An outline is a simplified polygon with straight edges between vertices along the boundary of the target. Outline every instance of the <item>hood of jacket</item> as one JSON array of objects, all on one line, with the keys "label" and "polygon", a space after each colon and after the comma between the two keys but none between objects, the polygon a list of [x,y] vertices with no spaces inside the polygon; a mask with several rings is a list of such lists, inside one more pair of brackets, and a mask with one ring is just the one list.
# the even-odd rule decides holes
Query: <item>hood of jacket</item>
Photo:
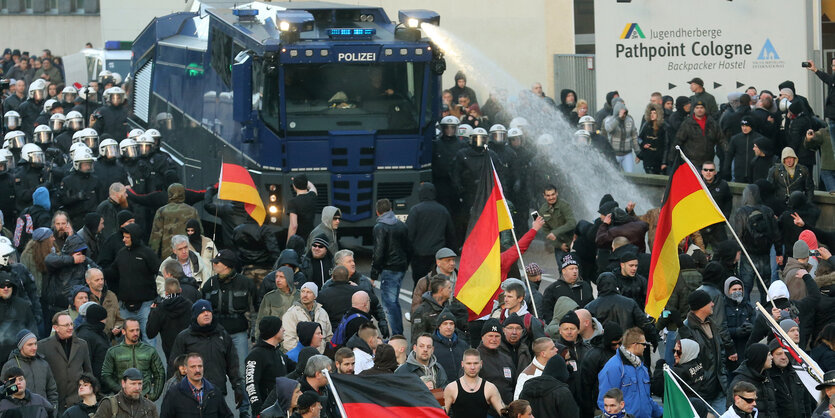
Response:
[{"label": "hood of jacket", "polygon": [[606,94],[606,105],[610,106],[611,108],[612,104],[612,100],[616,97],[614,96],[618,95],[620,94],[616,91],[611,91]]},{"label": "hood of jacket", "polygon": [[587,341],[591,341],[598,337],[602,337],[604,330],[603,326],[596,318],[592,317],[591,316],[594,331],[592,335]]},{"label": "hood of jacket", "polygon": [[328,230],[332,230],[332,224],[334,216],[339,215],[341,216],[341,212],[339,208],[332,206],[325,206],[322,210],[321,218],[321,222]]},{"label": "hood of jacket", "polygon": [[680,112],[685,113],[685,111],[684,107],[688,104],[690,103],[690,101],[688,97],[684,96],[678,96],[675,101],[675,106],[676,112]]},{"label": "hood of jacket", "polygon": [[141,228],[137,223],[133,223],[125,226],[120,229],[124,233],[128,233],[131,237],[131,248],[134,248],[138,246],[142,243],[142,233]]},{"label": "hood of jacket", "polygon": [[804,192],[800,191],[793,191],[789,196],[788,200],[787,205],[790,209],[797,210],[803,208],[807,203],[807,198]]},{"label": "hood of jacket", "polygon": [[541,376],[530,379],[525,384],[523,390],[535,397],[542,397],[546,394],[556,390],[562,387],[567,387],[567,383],[569,376],[565,361],[561,356],[557,355],[548,360],[543,371]]},{"label": "hood of jacket", "polygon": [[658,127],[661,128],[663,124],[664,113],[663,108],[660,104],[651,103],[646,106],[644,116],[644,120],[649,124],[651,120],[651,111],[654,110],[656,111]]},{"label": "hood of jacket", "polygon": [[29,357],[23,356],[19,349],[15,347],[10,353],[7,360],[16,359],[27,362],[35,361],[33,360],[37,359],[41,359],[45,360],[45,356],[37,351],[34,357]]},{"label": "hood of jacket", "polygon": [[164,308],[169,312],[175,316],[190,315],[190,312],[192,304],[186,299],[180,295],[176,295],[165,299],[159,305]]},{"label": "hood of jacket", "polygon": [[614,100],[613,107],[613,113],[612,115],[617,118],[619,114],[621,109],[629,110],[626,107],[625,103],[621,100]]},{"label": "hood of jacket", "polygon": [[356,334],[350,338],[346,344],[346,348],[347,347],[352,349],[357,348],[366,353],[373,356],[373,352],[368,344],[363,340]]},{"label": "hood of jacket", "polygon": [[776,281],[772,282],[768,289],[767,295],[769,301],[773,300],[782,299],[789,299],[789,291],[785,283],[781,279]]},{"label": "hood of jacket", "polygon": [[419,199],[421,202],[426,201],[434,201],[436,198],[436,189],[433,183],[425,182],[420,184],[418,191],[419,195]]},{"label": "hood of jacket", "polygon": [[233,231],[233,241],[235,246],[256,251],[261,251],[265,250],[264,242],[259,225],[252,223],[247,223],[236,226]]},{"label": "hood of jacket", "polygon": [[66,255],[70,255],[74,253],[86,250],[87,246],[85,241],[83,237],[77,234],[73,234],[67,238],[61,250],[62,253]]},{"label": "hood of jacket", "polygon": [[831,296],[835,296],[835,293],[833,293],[828,288],[825,293],[824,288],[830,286],[835,285],[835,272],[831,272],[824,275],[817,275],[814,279],[817,285],[821,288],[821,292],[827,295]]},{"label": "hood of jacket", "polygon": [[411,351],[407,357],[406,364],[414,366],[425,369],[432,369],[437,363],[436,356],[435,358],[434,353],[430,358],[429,363],[426,367],[416,359],[416,355],[415,351]]},{"label": "hood of jacket", "polygon": [[610,272],[603,272],[598,278],[597,284],[599,296],[614,294],[619,294],[617,286],[617,282],[616,278],[614,274]]},{"label": "hood of jacket", "polygon": [[562,89],[560,93],[560,100],[562,104],[567,104],[566,101],[568,94],[573,94],[575,99],[575,103],[570,104],[572,105],[576,104],[577,99],[577,95],[575,91],[570,89]]},{"label": "hood of jacket", "polygon": [[741,199],[740,206],[753,206],[762,204],[759,187],[755,184],[748,184],[743,190]]},{"label": "hood of jacket", "polygon": [[700,348],[699,344],[695,341],[690,339],[681,339],[681,351],[682,351],[679,364],[684,364],[689,362],[697,358],[700,352]]},{"label": "hood of jacket", "polygon": [[167,188],[168,200],[169,203],[184,203],[185,199],[185,188],[182,184],[178,183],[173,183]]},{"label": "hood of jacket", "polygon": [[289,411],[293,393],[300,382],[284,377],[277,377],[275,389],[276,397],[276,404],[280,406],[285,411]]},{"label": "hood of jacket", "polygon": [[282,251],[279,256],[274,266],[274,269],[277,269],[281,266],[286,264],[292,266],[293,268],[297,268],[301,265],[298,253],[294,250],[289,248]]},{"label": "hood of jacket", "polygon": [[32,197],[33,199],[33,204],[42,208],[48,211],[51,209],[51,205],[49,193],[47,188],[43,187],[38,187],[33,193]]},{"label": "hood of jacket", "polygon": [[[377,347],[374,359],[374,369],[385,370],[393,373],[398,366],[396,355],[393,347],[387,344],[382,344]],[[434,362],[434,355],[431,360]]]},{"label": "hood of jacket", "polygon": [[724,287],[724,294],[729,297],[730,297],[729,290],[731,286],[735,283],[738,283],[743,286],[743,290],[744,288],[744,284],[741,279],[737,278],[738,277],[731,276],[725,280]]},{"label": "hood of jacket", "polygon": [[796,159],[798,158],[794,150],[790,147],[786,147],[782,150],[781,157],[781,163],[787,158],[791,157]]},{"label": "hood of jacket", "polygon": [[378,217],[377,222],[388,225],[392,225],[396,224],[398,220],[397,219],[393,211],[389,210]]}]

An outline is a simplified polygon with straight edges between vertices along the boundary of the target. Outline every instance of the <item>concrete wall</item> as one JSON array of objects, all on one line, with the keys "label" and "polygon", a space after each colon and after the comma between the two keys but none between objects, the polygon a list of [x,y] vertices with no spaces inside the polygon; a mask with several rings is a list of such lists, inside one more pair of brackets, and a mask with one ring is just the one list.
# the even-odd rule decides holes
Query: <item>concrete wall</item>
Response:
[{"label": "concrete wall", "polygon": [[2,46],[29,52],[34,55],[40,55],[40,51],[44,49],[50,49],[54,55],[61,56],[77,52],[83,48],[86,42],[90,42],[97,46],[103,45],[99,16],[75,15],[0,15],[0,34],[2,34]]},{"label": "concrete wall", "polygon": [[189,10],[192,1],[172,0],[147,0],[135,1],[113,0],[100,0],[101,8],[101,31],[103,40],[134,40],[153,18],[177,12]]},{"label": "concrete wall", "polygon": [[[625,176],[631,181],[653,202],[660,202],[662,198],[668,183],[669,177],[664,175],[654,175],[631,173]],[[835,196],[825,192],[820,191],[816,191],[813,201],[821,210],[821,214],[816,227],[827,231],[831,231],[835,230]],[[731,182],[729,185],[734,196],[733,203],[733,209],[739,207],[742,191],[747,184]],[[650,208],[636,208],[636,211],[639,215],[644,213]]]}]

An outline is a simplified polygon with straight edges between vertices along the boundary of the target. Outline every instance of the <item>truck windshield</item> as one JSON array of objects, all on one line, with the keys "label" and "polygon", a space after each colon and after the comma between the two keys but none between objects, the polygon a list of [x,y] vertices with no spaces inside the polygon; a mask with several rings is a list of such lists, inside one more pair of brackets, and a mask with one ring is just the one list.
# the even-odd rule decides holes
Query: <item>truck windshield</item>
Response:
[{"label": "truck windshield", "polygon": [[402,62],[398,63],[345,64],[341,63],[284,65],[284,102],[286,114],[285,129],[291,134],[332,131],[359,130],[399,133],[413,132],[418,129],[421,105],[423,101],[423,83],[426,67],[424,63]]},{"label": "truck windshield", "polygon": [[114,73],[118,73],[123,79],[127,77],[131,72],[131,60],[121,60],[111,59],[107,61],[106,66],[106,70],[110,71]]}]

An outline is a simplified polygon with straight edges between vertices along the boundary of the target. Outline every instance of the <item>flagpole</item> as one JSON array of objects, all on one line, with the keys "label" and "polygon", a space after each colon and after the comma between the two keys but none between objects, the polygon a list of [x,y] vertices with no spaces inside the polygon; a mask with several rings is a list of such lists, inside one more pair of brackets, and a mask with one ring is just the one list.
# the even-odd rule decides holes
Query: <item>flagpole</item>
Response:
[{"label": "flagpole", "polygon": [[[216,240],[217,218],[219,207],[219,203],[216,203],[215,206],[216,210],[214,215],[215,219],[213,223],[212,241],[215,242]],[[216,199],[219,195],[220,189],[222,185],[223,173],[222,174],[223,168],[223,158],[222,160],[220,174],[217,193],[215,197]],[[225,246],[230,244],[224,243]]]},{"label": "flagpole", "polygon": [[[686,156],[681,148],[677,144],[676,148],[680,153],[682,157],[694,173],[701,186],[707,193],[706,193],[717,210],[723,214],[723,219],[746,258],[750,264],[752,269],[755,273],[760,283],[763,287],[763,291],[767,292],[768,288],[760,274],[756,266],[753,262],[747,250],[741,241],[741,240],[728,220],[724,215],[713,198],[713,197],[709,192],[700,174],[696,170],[692,163]],[[773,300],[770,300],[772,307],[776,307]]]},{"label": "flagpole", "polygon": [[330,376],[328,369],[326,368],[321,371],[325,376],[328,382],[329,387],[332,392],[342,418],[348,418],[342,402],[340,398],[333,382]]},{"label": "flagpole", "polygon": [[701,400],[712,411],[713,411],[717,418],[723,414],[714,409],[710,403],[703,398],[691,387],[681,377],[676,374],[670,366],[665,363],[663,367],[665,371],[669,371],[672,376],[676,378],[679,382],[683,384]]},{"label": "flagpole", "polygon": [[812,376],[818,383],[822,383],[822,379],[824,372],[819,367],[816,362],[809,361],[808,354],[797,345],[785,332],[779,325],[773,317],[772,315],[765,315],[768,313],[762,305],[758,302],[756,302],[756,306],[771,324],[773,329],[772,332],[776,330],[779,332],[781,337],[804,361],[817,375]]},{"label": "flagpole", "polygon": [[527,293],[530,297],[531,303],[533,310],[534,316],[538,318],[538,314],[534,300],[532,289],[523,259],[522,254],[515,231],[515,225],[513,224],[513,220],[499,180],[492,159],[488,153],[488,158],[490,158],[491,166],[493,174],[495,177],[504,206],[511,224],[511,228],[510,228],[519,259],[522,265],[522,273],[524,276],[527,289]]}]

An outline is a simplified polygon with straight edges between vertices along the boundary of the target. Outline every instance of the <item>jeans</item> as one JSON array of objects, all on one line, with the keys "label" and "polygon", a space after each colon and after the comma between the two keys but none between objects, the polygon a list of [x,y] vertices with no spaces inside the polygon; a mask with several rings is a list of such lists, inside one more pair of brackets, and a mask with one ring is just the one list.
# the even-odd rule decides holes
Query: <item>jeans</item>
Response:
[{"label": "jeans", "polygon": [[831,192],[835,191],[835,171],[831,170],[823,170],[823,168],[820,172],[821,179],[825,187],[826,191]]},{"label": "jeans", "polygon": [[240,375],[244,377],[244,363],[249,351],[249,343],[248,339],[247,332],[239,332],[230,335],[232,339],[233,345],[237,351]]},{"label": "jeans", "polygon": [[[743,282],[744,290],[744,302],[750,302],[750,294],[755,284],[759,290],[760,296],[760,301],[765,307],[766,299],[767,289],[763,289],[762,285],[748,260],[743,256],[739,264],[739,279]],[[767,254],[750,254],[751,258],[755,266],[766,285],[770,285],[771,271],[771,257]]]},{"label": "jeans", "polygon": [[635,163],[634,159],[635,159],[634,155],[631,151],[630,153],[622,156],[616,156],[617,163],[623,170],[625,172],[631,173],[634,169]]},{"label": "jeans", "polygon": [[769,254],[770,261],[771,281],[772,283],[780,279],[779,275],[779,271],[776,259],[776,250],[774,245],[772,245]]},{"label": "jeans", "polygon": [[123,319],[135,319],[139,321],[142,341],[156,348],[156,338],[150,339],[147,337],[146,328],[148,318],[153,301],[146,301],[141,304],[140,309],[135,312],[128,311],[123,302],[119,302],[120,306],[120,314]]},{"label": "jeans", "polygon": [[724,396],[720,396],[713,400],[707,399],[707,400],[712,408],[720,415],[724,414],[728,408],[726,405],[727,398]]},{"label": "jeans", "polygon": [[[562,264],[562,260],[565,256],[569,254],[568,252],[561,251],[563,250],[558,247],[555,247],[554,254],[555,254],[556,264],[558,269],[561,269]],[[575,257],[576,259],[576,255],[574,255]]]},{"label": "jeans", "polygon": [[380,275],[382,304],[388,318],[388,323],[391,329],[391,335],[403,335],[403,322],[399,299],[401,284],[406,272],[401,272],[389,270],[382,270]]}]

